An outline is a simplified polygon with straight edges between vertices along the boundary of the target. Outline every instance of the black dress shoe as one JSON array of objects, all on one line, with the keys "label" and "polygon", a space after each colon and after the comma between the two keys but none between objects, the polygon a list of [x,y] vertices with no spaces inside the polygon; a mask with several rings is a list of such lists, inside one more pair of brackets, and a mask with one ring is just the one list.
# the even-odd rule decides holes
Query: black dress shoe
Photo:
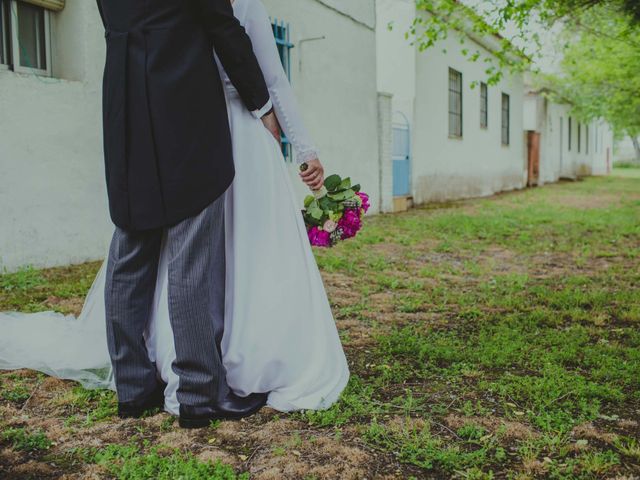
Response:
[{"label": "black dress shoe", "polygon": [[180,404],[180,412],[179,425],[183,428],[201,428],[209,426],[212,420],[235,420],[247,417],[252,415],[261,409],[267,403],[267,394],[253,394],[243,398],[230,392],[225,399],[219,402],[214,406],[197,407]]},{"label": "black dress shoe", "polygon": [[163,409],[165,400],[164,392],[167,384],[161,383],[156,388],[152,394],[145,398],[139,401],[127,402],[122,402],[118,403],[118,416],[123,419],[130,418],[139,418],[143,416],[145,412],[155,409]]}]

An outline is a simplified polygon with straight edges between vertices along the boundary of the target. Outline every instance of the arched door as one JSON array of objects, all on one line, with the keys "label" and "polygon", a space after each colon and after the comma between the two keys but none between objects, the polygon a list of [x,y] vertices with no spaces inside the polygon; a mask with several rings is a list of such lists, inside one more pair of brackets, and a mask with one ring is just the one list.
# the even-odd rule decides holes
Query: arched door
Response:
[{"label": "arched door", "polygon": [[393,196],[409,196],[411,189],[410,181],[411,175],[411,135],[409,122],[406,116],[400,112],[396,112],[392,126],[393,130],[392,160],[393,166]]}]

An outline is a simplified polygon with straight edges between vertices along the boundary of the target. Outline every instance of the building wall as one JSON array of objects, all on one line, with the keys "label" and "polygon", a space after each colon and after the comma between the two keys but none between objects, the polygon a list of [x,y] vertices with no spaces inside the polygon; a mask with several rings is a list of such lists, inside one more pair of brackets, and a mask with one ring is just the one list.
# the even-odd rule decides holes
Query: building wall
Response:
[{"label": "building wall", "polygon": [[[342,176],[349,176],[371,195],[373,212],[379,211],[380,205],[378,163],[378,110],[376,78],[375,0],[342,1],[316,0],[263,0],[271,16],[290,24],[291,41],[296,45],[291,52],[291,82],[300,104],[306,125],[317,144],[327,174],[337,173]],[[299,179],[296,165],[291,164],[290,170],[295,188],[301,200],[309,192]]]},{"label": "building wall", "polygon": [[[48,266],[80,262],[103,257],[113,228],[109,219],[104,181],[101,120],[101,79],[104,62],[104,33],[94,1],[68,0],[63,12],[52,14],[53,78],[17,74],[10,71],[0,71],[0,269],[15,269],[25,265]],[[378,143],[378,105],[376,77],[374,0],[263,0],[272,17],[289,22],[294,48],[292,52],[292,83],[298,96],[307,126],[317,143],[327,172],[353,176],[372,197],[372,213],[379,208]],[[297,168],[292,164],[289,169],[301,201],[307,192],[298,176]],[[322,40],[303,41],[314,37],[326,37]]]},{"label": "building wall", "polygon": [[[497,192],[522,188],[526,181],[526,161],[523,128],[523,79],[521,75],[506,75],[499,85],[488,87],[488,125],[486,129],[480,127],[480,88],[471,88],[471,82],[485,80],[484,65],[482,58],[475,63],[471,63],[459,53],[461,47],[457,35],[453,34],[433,48],[423,52],[416,51],[417,77],[413,147],[413,195],[416,203],[489,195]],[[449,138],[448,125],[449,67],[463,73],[463,138]],[[503,92],[510,96],[510,145],[504,146],[501,141],[501,96]],[[483,57],[492,55],[480,45],[472,45],[483,53]],[[472,41],[467,39],[467,46]]]},{"label": "building wall", "polygon": [[616,142],[615,143],[614,162],[627,162],[636,161],[636,152],[632,140],[629,136],[625,136],[625,137]]},{"label": "building wall", "polygon": [[84,0],[67,0],[67,6],[62,12],[51,14],[52,61],[53,77],[49,78],[0,70],[0,269],[13,269],[29,263],[40,266],[85,261],[103,256],[112,229],[107,213],[101,134],[101,63],[104,58],[104,34],[95,3]]},{"label": "building wall", "polygon": [[[525,180],[525,145],[523,141],[522,112],[523,80],[521,76],[509,76],[499,86],[489,87],[489,125],[487,129],[480,129],[480,88],[470,89],[471,82],[485,80],[483,61],[472,63],[462,56],[458,35],[451,33],[450,38],[421,53],[405,36],[416,14],[415,2],[408,0],[377,0],[378,89],[393,94],[394,120],[399,120],[399,111],[409,118],[412,130],[411,190],[415,203],[488,195],[500,191],[523,187]],[[459,139],[448,138],[448,72],[449,66],[463,73],[463,137]],[[506,147],[501,145],[501,92],[509,93],[511,108],[511,143]],[[491,56],[489,51],[467,38],[467,46],[479,47],[484,56]]]},{"label": "building wall", "polygon": [[391,93],[393,97],[392,104],[392,111],[396,122],[407,118],[412,125],[414,118],[414,105],[416,93],[416,61],[415,48],[406,37],[415,17],[415,0],[377,0],[376,4],[377,18],[377,31],[376,40],[378,61],[377,66],[377,77],[378,91]]},{"label": "building wall", "polygon": [[[534,130],[541,133],[540,169],[540,184],[555,182],[562,178],[575,178],[591,175],[604,175],[610,172],[612,153],[613,134],[609,126],[604,121],[581,122],[572,114],[568,105],[556,104],[536,93],[530,93],[525,96],[524,113],[524,130]],[[570,117],[572,126],[571,131],[571,146],[569,146],[569,121]],[[580,124],[580,134],[577,132]]]}]

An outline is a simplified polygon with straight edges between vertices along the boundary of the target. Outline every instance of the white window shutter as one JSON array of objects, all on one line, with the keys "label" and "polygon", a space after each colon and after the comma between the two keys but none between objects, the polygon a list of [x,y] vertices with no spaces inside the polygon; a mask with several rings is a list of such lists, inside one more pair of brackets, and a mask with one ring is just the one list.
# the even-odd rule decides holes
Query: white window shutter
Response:
[{"label": "white window shutter", "polygon": [[54,11],[60,11],[64,8],[65,4],[65,0],[21,0],[28,3],[45,8],[46,9]]}]

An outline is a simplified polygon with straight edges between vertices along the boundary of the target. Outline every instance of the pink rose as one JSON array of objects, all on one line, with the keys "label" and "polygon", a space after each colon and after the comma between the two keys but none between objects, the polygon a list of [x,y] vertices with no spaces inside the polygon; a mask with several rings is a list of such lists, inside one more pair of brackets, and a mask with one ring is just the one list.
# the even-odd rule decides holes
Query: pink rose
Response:
[{"label": "pink rose", "polygon": [[331,220],[327,220],[324,224],[323,226],[323,230],[330,233],[334,232],[337,227],[337,223]]}]

